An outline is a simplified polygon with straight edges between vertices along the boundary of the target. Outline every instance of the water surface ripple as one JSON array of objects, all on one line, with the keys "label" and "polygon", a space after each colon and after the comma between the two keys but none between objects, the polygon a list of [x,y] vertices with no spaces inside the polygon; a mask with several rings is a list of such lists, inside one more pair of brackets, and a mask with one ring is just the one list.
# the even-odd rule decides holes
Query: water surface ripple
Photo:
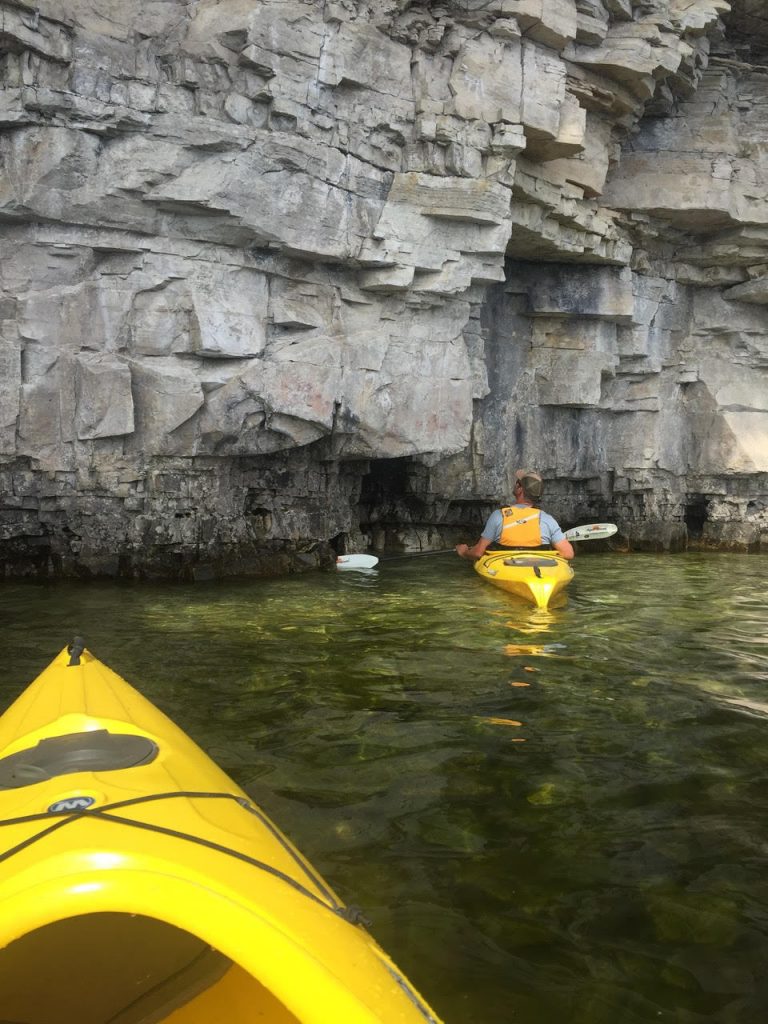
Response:
[{"label": "water surface ripple", "polygon": [[5,661],[1,697],[6,705],[76,632],[83,634],[92,650],[172,716],[275,818],[347,901],[363,905],[376,935],[449,1024],[704,1024],[763,1024],[768,1018],[768,871],[768,604],[765,556],[605,554],[581,555],[567,601],[550,612],[536,611],[488,585],[453,555],[383,561],[375,571],[197,585],[5,584],[0,589]]}]

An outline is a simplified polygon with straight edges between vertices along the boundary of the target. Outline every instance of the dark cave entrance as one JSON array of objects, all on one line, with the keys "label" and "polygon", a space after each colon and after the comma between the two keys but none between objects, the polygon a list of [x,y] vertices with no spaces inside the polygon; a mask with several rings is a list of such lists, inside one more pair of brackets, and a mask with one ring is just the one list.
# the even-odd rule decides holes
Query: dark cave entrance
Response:
[{"label": "dark cave entrance", "polygon": [[343,555],[348,553],[348,533],[339,533],[332,537],[329,542],[329,545],[332,551],[336,555]]},{"label": "dark cave entrance", "polygon": [[410,489],[409,466],[413,461],[407,456],[398,458],[376,459],[370,462],[368,471],[362,478],[360,497],[360,508],[374,509],[378,506],[388,506],[404,498]]},{"label": "dark cave entrance", "polygon": [[452,547],[458,540],[474,540],[491,509],[487,502],[447,495],[435,489],[429,466],[410,456],[371,460],[367,473],[362,477],[358,507],[359,529],[370,537],[370,547],[375,550],[436,550]]},{"label": "dark cave entrance", "polygon": [[708,517],[709,500],[704,495],[687,495],[685,507],[684,520],[687,530],[689,539],[698,539],[702,536]]},{"label": "dark cave entrance", "polygon": [[[410,515],[419,504],[411,489],[411,479],[414,466],[411,457],[394,458],[372,459],[363,464],[365,469],[352,491],[356,496],[351,499],[357,514],[357,530],[369,539],[369,547],[381,549],[391,544],[397,546],[396,533],[411,522]],[[328,542],[332,552],[337,555],[349,554],[352,533],[345,531],[333,535]],[[350,481],[355,474],[351,472]]]},{"label": "dark cave entrance", "polygon": [[406,524],[410,525],[424,518],[423,502],[413,491],[413,473],[415,466],[410,456],[396,458],[375,459],[370,462],[368,472],[362,477],[359,501],[359,513],[360,529],[371,537],[372,543],[377,547],[387,547],[393,542],[394,534]]}]

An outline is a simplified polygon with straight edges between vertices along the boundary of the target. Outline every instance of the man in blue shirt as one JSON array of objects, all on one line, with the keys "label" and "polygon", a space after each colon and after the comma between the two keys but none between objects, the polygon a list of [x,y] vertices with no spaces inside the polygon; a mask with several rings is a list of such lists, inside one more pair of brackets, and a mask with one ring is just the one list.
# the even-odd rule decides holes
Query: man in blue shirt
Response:
[{"label": "man in blue shirt", "polygon": [[514,505],[494,511],[486,522],[480,538],[474,545],[458,544],[455,549],[460,556],[473,560],[480,558],[492,544],[500,548],[524,548],[551,547],[569,561],[574,558],[574,549],[553,517],[546,513],[533,507],[533,503],[540,498],[543,491],[543,480],[539,474],[530,470],[517,470],[515,474],[514,495]]}]

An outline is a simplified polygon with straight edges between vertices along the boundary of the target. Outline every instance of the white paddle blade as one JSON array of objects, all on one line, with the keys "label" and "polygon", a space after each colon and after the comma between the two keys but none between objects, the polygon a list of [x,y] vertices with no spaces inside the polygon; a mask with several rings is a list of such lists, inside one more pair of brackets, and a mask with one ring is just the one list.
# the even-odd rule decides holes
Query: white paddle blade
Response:
[{"label": "white paddle blade", "polygon": [[363,554],[350,554],[338,556],[336,560],[336,568],[341,570],[354,569],[367,569],[375,567],[378,563],[379,559],[374,556]]},{"label": "white paddle blade", "polygon": [[565,537],[570,541],[577,541],[603,539],[612,536],[617,533],[618,527],[614,524],[592,524],[575,527],[565,532]]}]

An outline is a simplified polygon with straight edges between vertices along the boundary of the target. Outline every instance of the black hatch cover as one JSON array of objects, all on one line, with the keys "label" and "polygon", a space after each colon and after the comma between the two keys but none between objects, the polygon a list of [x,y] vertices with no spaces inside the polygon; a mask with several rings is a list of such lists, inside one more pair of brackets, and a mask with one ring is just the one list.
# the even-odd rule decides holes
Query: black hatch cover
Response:
[{"label": "black hatch cover", "polygon": [[94,772],[124,769],[147,764],[154,760],[158,753],[158,746],[146,737],[136,735],[116,734],[103,729],[70,734],[43,740],[35,746],[0,759],[0,789],[15,789],[41,782],[62,775],[86,771]]}]

